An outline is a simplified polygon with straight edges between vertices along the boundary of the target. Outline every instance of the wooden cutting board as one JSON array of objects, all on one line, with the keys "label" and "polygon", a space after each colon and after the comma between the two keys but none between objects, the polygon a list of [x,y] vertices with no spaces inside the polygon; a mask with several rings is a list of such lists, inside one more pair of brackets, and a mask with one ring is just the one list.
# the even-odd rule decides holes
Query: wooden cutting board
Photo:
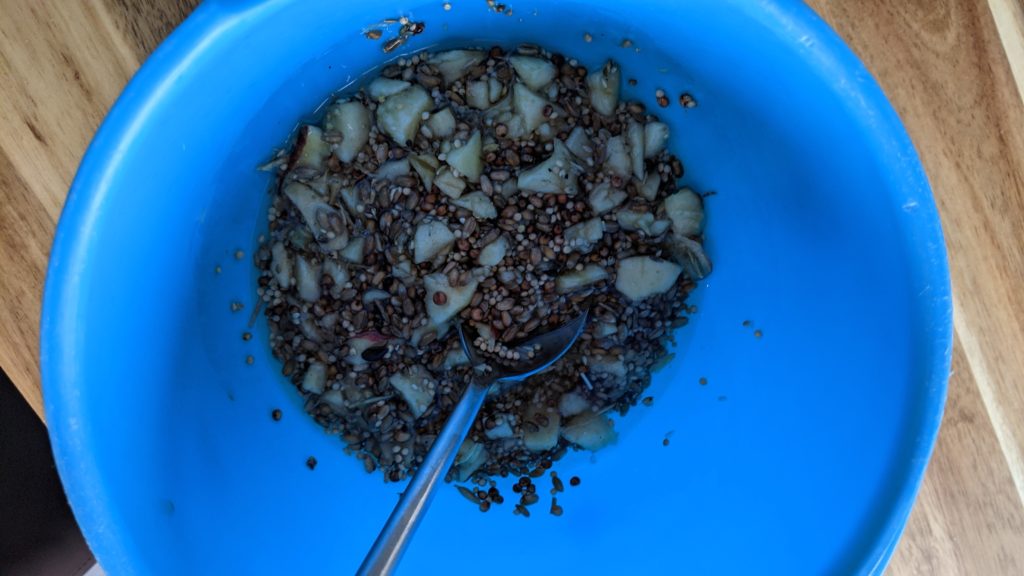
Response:
[{"label": "wooden cutting board", "polygon": [[[948,404],[937,448],[911,519],[890,566],[890,574],[1024,575],[1024,206],[1024,10],[1018,0],[813,0],[809,2],[847,41],[877,77],[906,124],[930,177],[944,222],[953,275],[956,340]],[[0,365],[42,418],[38,362],[38,324],[47,254],[66,191],[93,132],[129,78],[155,46],[194,8],[195,0],[0,0],[0,311]]]}]

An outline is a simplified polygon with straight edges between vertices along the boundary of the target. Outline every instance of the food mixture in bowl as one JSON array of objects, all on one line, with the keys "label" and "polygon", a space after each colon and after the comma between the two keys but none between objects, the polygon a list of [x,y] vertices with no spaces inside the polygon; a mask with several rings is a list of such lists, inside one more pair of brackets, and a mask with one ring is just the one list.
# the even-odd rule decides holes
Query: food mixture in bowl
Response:
[{"label": "food mixture in bowl", "polygon": [[507,54],[501,47],[416,54],[385,66],[378,78],[330,103],[320,125],[302,125],[292,145],[267,166],[279,172],[269,208],[269,234],[257,254],[259,294],[265,307],[273,352],[306,401],[305,408],[329,432],[336,433],[370,473],[380,469],[386,481],[400,481],[414,473],[473,375],[453,326],[463,323],[480,353],[502,360],[530,353],[516,344],[558,326],[588,308],[591,319],[576,346],[550,370],[489,399],[460,450],[448,480],[486,482],[489,476],[538,476],[571,449],[598,450],[617,439],[609,411],[625,414],[642,396],[654,370],[667,361],[673,331],[686,323],[686,296],[711,267],[702,247],[703,202],[699,194],[678,185],[684,165],[666,149],[669,128],[640,103],[620,101],[621,69],[612,61],[592,71],[563,56],[524,45]]}]

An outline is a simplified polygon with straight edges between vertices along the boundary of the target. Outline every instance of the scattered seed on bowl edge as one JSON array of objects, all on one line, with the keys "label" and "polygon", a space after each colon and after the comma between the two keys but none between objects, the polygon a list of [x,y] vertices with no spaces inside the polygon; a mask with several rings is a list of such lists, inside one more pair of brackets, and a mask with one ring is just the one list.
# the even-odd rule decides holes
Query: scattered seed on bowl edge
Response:
[{"label": "scattered seed on bowl edge", "polygon": [[701,377],[699,380],[699,384],[702,386],[706,386],[708,383],[708,379],[705,377]]},{"label": "scattered seed on bowl edge", "polygon": [[244,307],[244,304],[238,301],[234,301],[230,303],[230,308],[232,312],[237,312],[241,311]]},{"label": "scattered seed on bowl edge", "polygon": [[763,332],[759,329],[758,329],[753,332],[754,337],[759,339],[762,338],[763,334]]},{"label": "scattered seed on bowl edge", "polygon": [[552,489],[552,494],[560,492],[564,492],[564,484],[553,470],[551,474],[553,488]]},{"label": "scattered seed on bowl edge", "polygon": [[589,33],[584,33],[583,37],[584,41],[588,43],[592,42],[593,38],[591,34]]},{"label": "scattered seed on bowl edge", "polygon": [[624,48],[628,48],[632,46],[633,44],[632,40],[628,39],[623,39],[620,44],[620,47]]},{"label": "scattered seed on bowl edge", "polygon": [[581,482],[580,478],[578,476],[574,476],[570,478],[570,485],[574,487],[579,486]]},{"label": "scattered seed on bowl edge", "polygon": [[683,108],[687,109],[691,109],[697,107],[697,101],[693,96],[688,93],[682,93],[679,98],[679,103]]},{"label": "scattered seed on bowl edge", "polygon": [[243,250],[239,249],[238,251],[237,249],[234,255],[236,260],[241,260],[244,258],[245,254]]},{"label": "scattered seed on bowl edge", "polygon": [[252,334],[249,332],[243,332],[242,337],[243,341],[250,341],[252,338]]},{"label": "scattered seed on bowl edge", "polygon": [[643,398],[642,402],[644,406],[652,406],[654,402],[654,398],[652,396],[648,396],[644,398]]},{"label": "scattered seed on bowl edge", "polygon": [[215,274],[221,274],[222,270],[222,269],[220,265],[216,265],[214,269]]},{"label": "scattered seed on bowl edge", "polygon": [[316,468],[317,464],[318,463],[316,458],[312,456],[310,456],[306,461],[306,465],[310,470],[314,470]]},{"label": "scattered seed on bowl edge", "polygon": [[744,320],[742,323],[743,328],[744,327],[748,327],[752,326],[752,321],[748,320]]},{"label": "scattered seed on bowl edge", "polygon": [[481,501],[476,495],[474,491],[470,489],[463,486],[456,485],[455,487],[458,492],[466,499],[472,503],[478,505]]},{"label": "scattered seed on bowl edge", "polygon": [[250,355],[246,357],[246,364],[249,365],[253,365],[255,360],[254,356]]},{"label": "scattered seed on bowl edge", "polygon": [[669,100],[664,90],[659,88],[655,91],[656,100],[660,108],[667,108],[669,104]]},{"label": "scattered seed on bowl edge", "polygon": [[552,500],[550,510],[551,515],[558,517],[563,515],[563,509],[557,502],[557,498],[552,497]]},{"label": "scattered seed on bowl edge", "polygon": [[275,409],[271,411],[271,416],[274,421],[280,421],[283,415],[282,411],[279,409]]}]

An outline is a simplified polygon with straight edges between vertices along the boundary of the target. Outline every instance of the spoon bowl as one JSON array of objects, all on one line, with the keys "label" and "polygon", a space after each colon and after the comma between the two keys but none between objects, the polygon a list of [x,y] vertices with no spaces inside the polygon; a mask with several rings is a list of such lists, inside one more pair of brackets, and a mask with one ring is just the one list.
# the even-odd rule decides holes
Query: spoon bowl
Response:
[{"label": "spoon bowl", "polygon": [[457,324],[460,343],[476,372],[475,379],[469,385],[397,504],[357,572],[361,576],[374,576],[390,574],[394,571],[403,552],[426,511],[438,485],[452,464],[486,397],[499,384],[520,382],[547,369],[565,355],[577,340],[585,327],[589,312],[586,308],[581,314],[556,329],[527,340],[517,348],[535,350],[535,355],[507,364],[491,365],[474,350],[466,336],[466,332],[461,323]]}]

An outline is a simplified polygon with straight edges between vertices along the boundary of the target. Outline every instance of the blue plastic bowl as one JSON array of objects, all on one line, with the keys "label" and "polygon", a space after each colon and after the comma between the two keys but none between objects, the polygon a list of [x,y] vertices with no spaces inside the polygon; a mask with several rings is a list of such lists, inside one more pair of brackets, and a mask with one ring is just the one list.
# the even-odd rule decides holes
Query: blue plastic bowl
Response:
[{"label": "blue plastic bowl", "polygon": [[[663,88],[674,102],[660,113],[674,128],[671,144],[685,161],[689,185],[709,192],[707,239],[716,269],[693,297],[700,310],[679,334],[679,355],[653,382],[654,407],[639,407],[619,423],[620,442],[598,454],[572,453],[556,467],[564,478],[577,474],[584,481],[559,499],[566,515],[550,517],[545,499],[529,520],[512,515],[508,502],[483,515],[446,486],[402,563],[404,574],[880,574],[904,526],[939,427],[951,350],[950,287],[940,224],[925,176],[899,120],[866,70],[821,19],[797,1],[515,2],[512,16],[494,14],[484,2],[382,2],[340,3],[336,0],[207,1],[156,51],[125,91],[92,143],[71,190],[52,251],[42,325],[42,359],[47,415],[60,473],[77,518],[101,564],[112,574],[350,574],[359,563],[403,488],[371,475],[303,413],[298,393],[280,377],[261,318],[249,343],[240,338],[252,309],[256,276],[249,258],[265,222],[268,176],[254,169],[331,93],[389,58],[360,31],[381,19],[408,13],[427,26],[406,48],[536,42],[595,66],[613,56],[639,84],[624,91],[656,110],[655,88]],[[700,106],[685,111],[674,100],[682,92],[692,92]],[[229,311],[233,299],[247,304],[243,313]],[[314,472],[304,464],[310,454],[321,462]],[[276,406],[285,412],[279,423],[269,417]]]}]

